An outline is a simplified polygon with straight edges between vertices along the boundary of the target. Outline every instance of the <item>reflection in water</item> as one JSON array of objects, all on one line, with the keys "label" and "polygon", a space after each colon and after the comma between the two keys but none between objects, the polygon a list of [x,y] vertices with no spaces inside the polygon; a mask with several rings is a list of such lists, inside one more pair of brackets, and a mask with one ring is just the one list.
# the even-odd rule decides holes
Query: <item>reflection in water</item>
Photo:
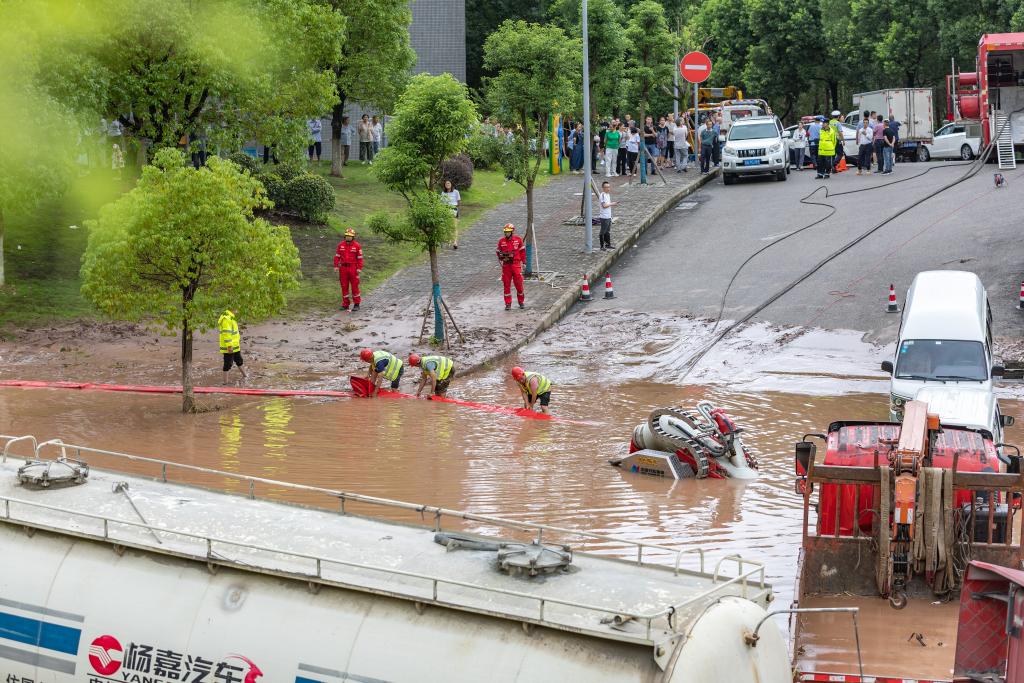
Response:
[{"label": "reflection in water", "polygon": [[[266,400],[261,405],[263,416],[262,422],[265,452],[267,458],[283,464],[287,457],[287,447],[296,433],[288,428],[293,418],[293,402],[286,398],[279,397]],[[263,469],[271,477],[286,468],[268,466]]]},{"label": "reflection in water", "polygon": [[242,419],[239,411],[236,406],[228,412],[220,415],[220,464],[219,469],[230,472],[238,472],[240,463],[238,456],[241,447]]}]

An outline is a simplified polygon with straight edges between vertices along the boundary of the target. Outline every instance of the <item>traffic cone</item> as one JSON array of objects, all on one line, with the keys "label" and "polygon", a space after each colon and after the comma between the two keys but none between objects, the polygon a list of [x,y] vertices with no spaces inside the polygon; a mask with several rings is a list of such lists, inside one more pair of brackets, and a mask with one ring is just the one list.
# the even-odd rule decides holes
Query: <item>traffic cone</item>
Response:
[{"label": "traffic cone", "polygon": [[840,160],[836,167],[835,171],[837,173],[846,171],[848,168],[845,156],[840,159]]},{"label": "traffic cone", "polygon": [[592,301],[592,297],[589,286],[588,280],[586,276],[584,276],[582,282],[580,301],[584,302],[588,302]]},{"label": "traffic cone", "polygon": [[606,274],[605,286],[604,299],[611,299],[615,298],[615,296],[611,278],[610,279],[610,274]]},{"label": "traffic cone", "polygon": [[1018,308],[1024,310],[1024,281],[1022,281],[1020,289],[1019,298]]},{"label": "traffic cone", "polygon": [[887,313],[895,313],[899,311],[898,307],[894,285],[890,284],[887,309]]}]

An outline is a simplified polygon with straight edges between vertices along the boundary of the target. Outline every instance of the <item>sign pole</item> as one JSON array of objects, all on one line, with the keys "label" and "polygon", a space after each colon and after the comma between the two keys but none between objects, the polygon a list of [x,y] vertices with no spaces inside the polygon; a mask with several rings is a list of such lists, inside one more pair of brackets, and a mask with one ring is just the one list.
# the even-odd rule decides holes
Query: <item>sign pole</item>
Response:
[{"label": "sign pole", "polygon": [[582,61],[584,137],[584,175],[585,179],[583,191],[584,247],[584,252],[588,254],[593,253],[592,237],[592,201],[590,184],[592,180],[592,152],[590,112],[588,28],[588,0],[582,0],[582,23],[581,28],[583,57]]},{"label": "sign pole", "polygon": [[700,123],[698,100],[698,84],[704,82],[710,77],[712,70],[712,62],[707,55],[699,51],[693,51],[686,54],[679,63],[679,71],[685,80],[693,84],[693,107],[694,113],[693,120],[694,148],[696,161],[700,162]]},{"label": "sign pole", "polygon": [[693,83],[693,101],[694,115],[693,120],[695,160],[695,163],[700,164],[700,142],[699,127],[698,96],[698,83]]}]

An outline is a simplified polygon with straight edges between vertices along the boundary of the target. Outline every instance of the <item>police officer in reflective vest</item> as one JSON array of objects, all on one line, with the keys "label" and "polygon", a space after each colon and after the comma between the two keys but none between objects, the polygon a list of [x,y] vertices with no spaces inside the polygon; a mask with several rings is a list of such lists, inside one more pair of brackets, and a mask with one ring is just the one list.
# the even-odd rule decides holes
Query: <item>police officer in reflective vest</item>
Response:
[{"label": "police officer in reflective vest", "polygon": [[498,242],[496,253],[498,259],[502,267],[502,281],[504,289],[504,296],[505,310],[511,310],[511,283],[515,283],[519,307],[524,308],[525,297],[522,270],[525,259],[525,247],[522,238],[514,234],[515,228],[512,224],[506,224],[503,229],[504,235]]},{"label": "police officer in reflective vest", "polygon": [[550,394],[552,386],[551,381],[542,374],[524,371],[521,367],[513,367],[511,371],[512,376],[521,392],[523,400],[523,407],[533,411],[536,403],[540,402],[540,411],[545,414],[549,413]]},{"label": "police officer in reflective vest", "polygon": [[411,353],[408,359],[410,367],[421,367],[421,379],[416,394],[418,399],[429,380],[430,384],[430,394],[444,398],[454,375],[454,362],[448,357],[437,355],[430,355],[422,357],[415,353]]},{"label": "police officer in reflective vest", "polygon": [[223,384],[228,385],[228,374],[233,364],[237,365],[244,381],[247,376],[243,366],[243,360],[240,350],[240,333],[233,309],[227,309],[218,317],[217,326],[219,334],[219,348],[223,358]]},{"label": "police officer in reflective vest", "polygon": [[334,267],[339,276],[339,281],[342,293],[342,310],[349,310],[349,288],[351,287],[353,304],[352,311],[358,311],[361,303],[360,288],[360,274],[364,263],[363,254],[360,244],[355,241],[355,231],[350,228],[345,233],[345,239],[338,244],[334,261]]},{"label": "police officer in reflective vest", "polygon": [[392,353],[385,351],[373,351],[365,347],[360,354],[361,361],[369,363],[368,378],[373,387],[370,397],[376,397],[383,379],[390,382],[390,389],[398,390],[404,370],[402,361]]}]

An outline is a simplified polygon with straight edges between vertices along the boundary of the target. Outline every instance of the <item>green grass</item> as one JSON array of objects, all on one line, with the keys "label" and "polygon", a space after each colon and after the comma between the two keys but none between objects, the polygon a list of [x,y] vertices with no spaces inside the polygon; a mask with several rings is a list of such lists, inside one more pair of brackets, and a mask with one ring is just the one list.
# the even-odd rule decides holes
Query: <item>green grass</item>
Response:
[{"label": "green grass", "polygon": [[[101,206],[130,188],[133,181],[101,172],[79,179],[64,197],[25,215],[8,216],[4,249],[7,285],[0,289],[0,329],[7,332],[60,320],[99,317],[80,293],[79,270],[88,235],[82,222],[97,215]],[[336,206],[325,226],[284,219],[274,219],[289,225],[303,263],[299,290],[291,295],[286,316],[334,308],[339,304],[340,292],[333,266],[334,251],[345,229],[354,228],[366,255],[361,288],[369,293],[398,270],[426,256],[414,245],[389,243],[366,228],[365,217],[378,210],[399,212],[405,210],[404,198],[383,188],[371,175],[369,166],[350,161],[343,178],[327,177],[336,190]],[[477,171],[471,188],[461,192],[463,200],[460,225],[464,230],[489,209],[522,196],[522,187],[505,181],[500,171]],[[330,165],[325,161],[315,171],[327,175]],[[539,176],[538,185],[545,183],[549,176]]]}]

